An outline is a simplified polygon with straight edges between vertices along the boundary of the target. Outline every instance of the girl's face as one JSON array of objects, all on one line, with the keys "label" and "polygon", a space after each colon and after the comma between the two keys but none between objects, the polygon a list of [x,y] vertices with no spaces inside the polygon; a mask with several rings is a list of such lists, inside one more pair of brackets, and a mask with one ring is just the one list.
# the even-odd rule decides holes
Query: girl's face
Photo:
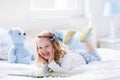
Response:
[{"label": "girl's face", "polygon": [[52,44],[49,39],[45,38],[40,38],[37,44],[38,48],[38,51],[39,55],[40,55],[44,58],[48,60],[51,54],[54,54],[54,49]]}]

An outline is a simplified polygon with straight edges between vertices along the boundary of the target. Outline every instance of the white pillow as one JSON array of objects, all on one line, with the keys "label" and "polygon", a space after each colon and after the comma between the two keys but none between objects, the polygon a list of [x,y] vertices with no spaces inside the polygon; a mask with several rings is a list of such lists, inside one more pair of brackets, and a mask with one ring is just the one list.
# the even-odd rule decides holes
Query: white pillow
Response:
[{"label": "white pillow", "polygon": [[7,57],[9,49],[11,45],[11,43],[9,37],[7,33],[7,30],[6,30],[2,28],[0,28],[0,59],[5,60],[7,60]]}]

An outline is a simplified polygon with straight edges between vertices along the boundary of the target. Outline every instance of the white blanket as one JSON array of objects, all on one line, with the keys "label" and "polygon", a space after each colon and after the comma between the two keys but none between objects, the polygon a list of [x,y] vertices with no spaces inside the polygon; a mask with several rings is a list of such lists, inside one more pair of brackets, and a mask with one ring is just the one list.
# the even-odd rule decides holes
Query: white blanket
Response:
[{"label": "white blanket", "polygon": [[[101,48],[96,50],[98,51],[98,52],[102,58],[102,61],[100,62],[93,62],[89,64],[83,66],[83,68],[82,72],[80,68],[76,69],[76,73],[72,73],[77,75],[73,75],[69,77],[45,77],[40,79],[43,80],[120,80],[120,51],[109,49],[105,49]],[[29,77],[21,76],[13,76],[8,74],[22,74],[20,73],[28,74],[34,71],[36,71],[36,67],[35,67],[34,63],[29,65],[23,64],[13,64],[9,63],[6,61],[0,61],[0,80],[41,80],[38,78]]]}]

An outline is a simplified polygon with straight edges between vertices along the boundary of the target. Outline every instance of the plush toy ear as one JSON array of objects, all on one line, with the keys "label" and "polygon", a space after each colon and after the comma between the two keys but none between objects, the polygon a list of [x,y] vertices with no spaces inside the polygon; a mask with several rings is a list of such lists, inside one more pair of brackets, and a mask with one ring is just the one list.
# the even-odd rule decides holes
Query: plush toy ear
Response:
[{"label": "plush toy ear", "polygon": [[66,43],[70,41],[71,42],[70,40],[74,38],[72,38],[76,32],[75,30],[69,30],[63,39],[63,42]]},{"label": "plush toy ear", "polygon": [[8,34],[11,35],[13,31],[14,30],[9,29],[11,30],[8,30]]},{"label": "plush toy ear", "polygon": [[92,33],[92,27],[87,26],[80,37],[80,41],[83,42],[87,42],[89,39]]}]

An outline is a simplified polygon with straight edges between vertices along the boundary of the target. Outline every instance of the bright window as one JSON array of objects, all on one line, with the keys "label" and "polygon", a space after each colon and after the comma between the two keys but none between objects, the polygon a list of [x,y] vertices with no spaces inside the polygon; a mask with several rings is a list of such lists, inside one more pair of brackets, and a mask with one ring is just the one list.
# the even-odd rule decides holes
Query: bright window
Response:
[{"label": "bright window", "polygon": [[31,0],[30,11],[33,13],[31,14],[38,15],[46,15],[44,16],[48,15],[51,16],[49,15],[56,16],[65,16],[78,15],[82,15],[83,14],[83,10],[84,2],[83,1],[85,0]]}]

